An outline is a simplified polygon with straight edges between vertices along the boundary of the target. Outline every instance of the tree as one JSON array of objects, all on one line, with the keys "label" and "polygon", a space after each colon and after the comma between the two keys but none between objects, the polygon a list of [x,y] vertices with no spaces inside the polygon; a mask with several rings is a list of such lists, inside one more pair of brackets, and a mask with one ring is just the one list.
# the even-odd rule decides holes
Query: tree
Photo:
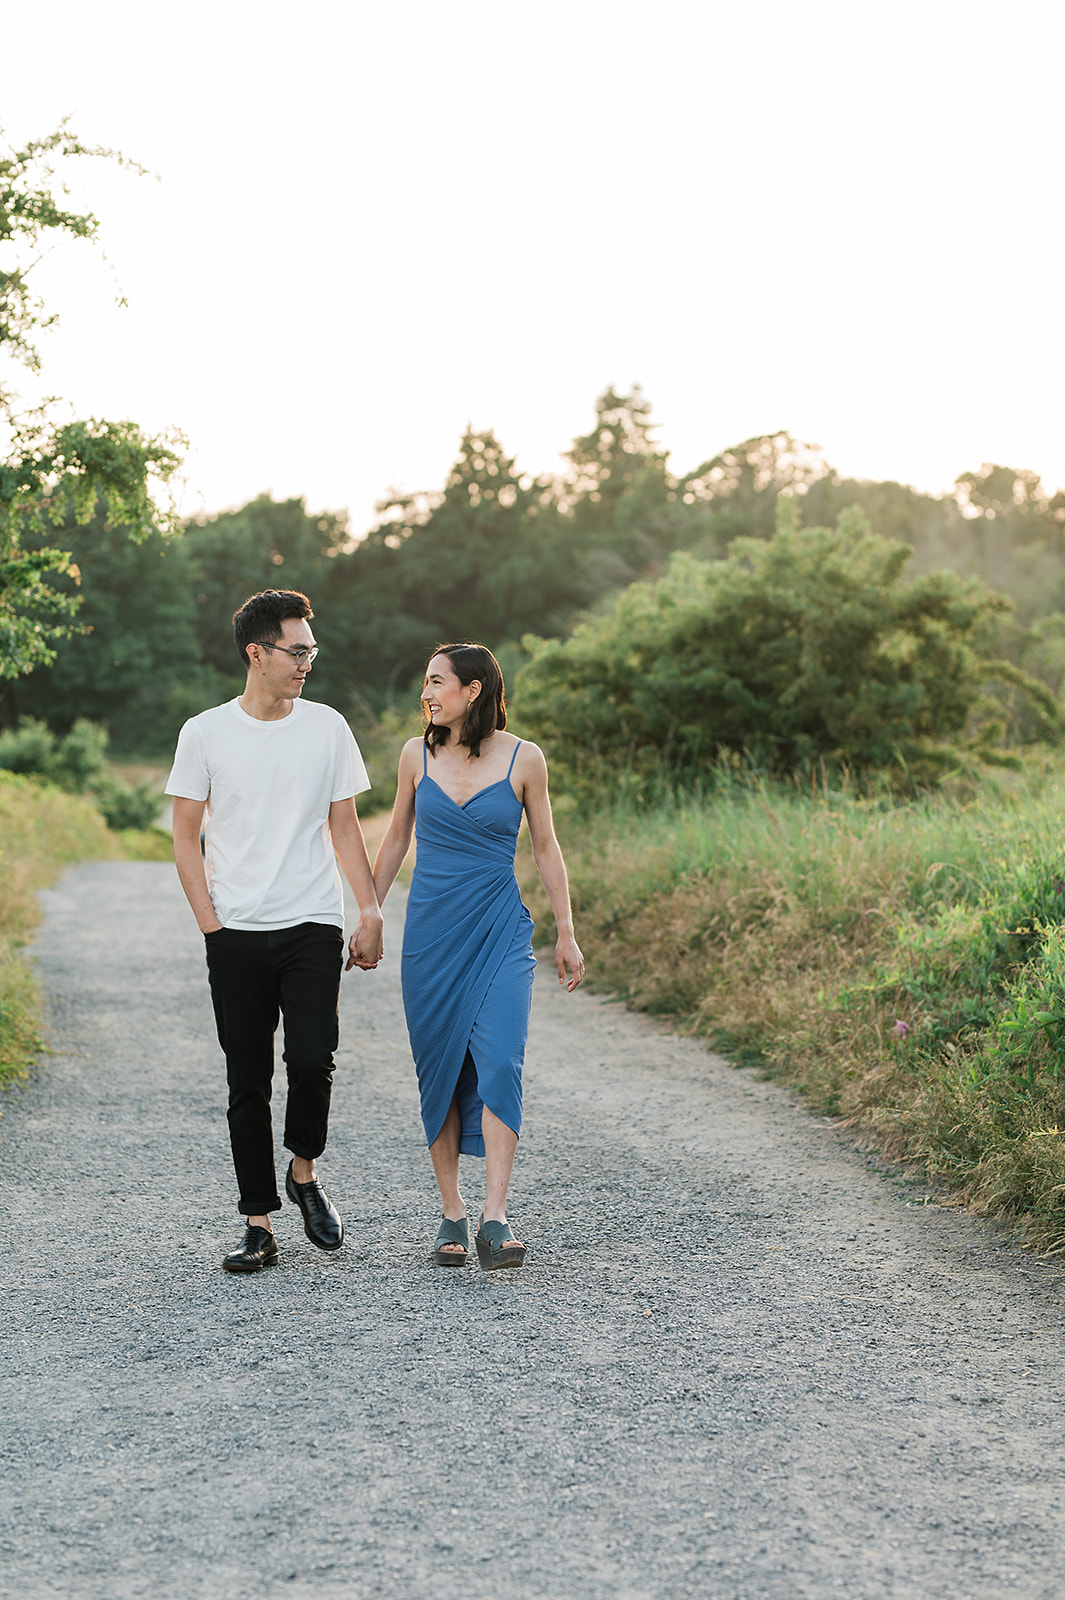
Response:
[{"label": "tree", "polygon": [[[92,419],[61,424],[52,421],[52,403],[21,412],[13,390],[0,385],[0,679],[19,677],[55,659],[55,642],[71,633],[78,602],[76,586],[79,575],[70,553],[43,535],[65,523],[89,524],[100,500],[111,524],[122,523],[134,539],[146,538],[158,521],[173,526],[173,510],[160,510],[157,494],[179,464],[177,435],[147,437],[135,423]],[[116,151],[82,144],[65,124],[45,138],[0,151],[0,246],[12,260],[11,268],[0,272],[0,353],[36,373],[41,367],[35,338],[58,321],[34,294],[30,280],[33,254],[50,235],[96,241],[100,225],[94,215],[65,209],[61,198],[67,191],[56,175],[55,162],[87,157],[111,160],[130,170],[143,171]],[[66,574],[76,587],[60,587],[48,581],[49,574]],[[32,545],[25,540],[27,532],[40,536]]]},{"label": "tree", "polygon": [[658,449],[652,437],[651,407],[637,384],[627,397],[609,388],[596,401],[596,423],[589,434],[576,438],[566,456],[571,468],[561,484],[562,507],[574,528],[573,555],[579,572],[583,569],[587,586],[594,594],[616,589],[655,566],[681,542],[680,530],[686,520],[677,503],[676,484],[668,472],[668,453]]},{"label": "tree", "polygon": [[466,430],[442,493],[435,495],[397,495],[378,509],[390,514],[349,554],[336,560],[327,578],[321,621],[323,656],[343,660],[351,671],[349,690],[394,690],[419,674],[433,645],[443,639],[476,638],[494,647],[508,640],[516,644],[526,631],[560,631],[574,605],[586,597],[569,559],[570,535],[556,514],[552,484],[522,476],[491,430]]},{"label": "tree", "polygon": [[975,725],[990,707],[981,693],[989,678],[1022,686],[1041,709],[1044,728],[1057,729],[1058,711],[1052,694],[1008,663],[986,658],[979,650],[980,631],[990,616],[1009,609],[1009,601],[945,571],[903,584],[909,548],[873,533],[858,511],[843,514],[835,528],[800,528],[796,503],[782,498],[772,540],[738,539],[724,561],[706,563],[678,554],[662,580],[630,586],[608,612],[579,626],[570,640],[530,642],[534,657],[519,679],[516,701],[523,724],[549,744],[576,787],[590,792],[628,773],[642,785],[653,779],[686,787],[707,779],[720,752],[744,753],[764,768],[781,773],[824,763],[862,773],[888,768],[929,779],[963,751],[991,758],[998,724]]},{"label": "tree", "polygon": [[461,638],[518,639],[532,627],[554,623],[572,604],[572,580],[560,563],[562,534],[554,517],[549,486],[530,480],[520,473],[491,430],[475,431],[468,427],[440,498],[423,522],[410,529],[400,546],[408,608],[428,620],[431,629]]},{"label": "tree", "polygon": [[296,589],[307,593],[316,609],[331,564],[349,543],[347,520],[343,514],[308,515],[303,499],[277,501],[264,493],[237,510],[191,521],[186,528],[186,542],[192,564],[192,580],[198,619],[198,632],[204,660],[222,674],[244,673],[233,644],[232,614],[250,595],[267,588]]},{"label": "tree", "polygon": [[[63,733],[80,717],[108,725],[114,750],[142,754],[169,751],[183,719],[238,691],[237,660],[230,644],[229,679],[202,663],[197,627],[195,562],[181,533],[164,538],[157,529],[136,542],[124,527],[108,527],[102,507],[88,524],[69,523],[58,533],[81,572],[79,626],[73,636],[59,643],[55,660],[13,683],[7,693],[12,713],[43,719]],[[51,574],[49,584],[74,587],[69,575]]]},{"label": "tree", "polygon": [[566,456],[572,469],[566,484],[566,498],[573,518],[589,533],[609,541],[616,527],[619,502],[627,495],[644,487],[649,478],[660,485],[663,499],[668,488],[667,453],[658,450],[651,436],[655,426],[650,421],[651,407],[637,384],[626,397],[609,388],[595,401],[596,423],[589,434],[576,438]]},{"label": "tree", "polygon": [[785,430],[750,438],[715,455],[678,480],[677,495],[687,514],[682,545],[709,559],[724,556],[731,541],[738,537],[770,538],[773,534],[780,495],[802,500],[816,487],[838,480],[818,448],[798,441]]}]

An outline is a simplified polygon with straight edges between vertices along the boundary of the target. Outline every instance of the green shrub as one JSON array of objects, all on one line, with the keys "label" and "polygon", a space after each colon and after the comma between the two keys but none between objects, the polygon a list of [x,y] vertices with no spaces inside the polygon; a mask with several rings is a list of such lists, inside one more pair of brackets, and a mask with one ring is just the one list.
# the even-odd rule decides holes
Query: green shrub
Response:
[{"label": "green shrub", "polygon": [[127,830],[146,830],[152,828],[157,821],[164,802],[158,788],[148,781],[133,788],[105,776],[93,784],[93,797],[109,828],[116,831]]},{"label": "green shrub", "polygon": [[584,622],[567,641],[526,641],[533,658],[517,680],[515,705],[518,724],[547,744],[555,765],[574,790],[591,798],[624,779],[645,798],[657,788],[707,785],[723,755],[772,773],[832,768],[862,776],[892,768],[909,783],[927,781],[968,755],[994,759],[993,742],[1002,730],[998,709],[982,692],[991,679],[1023,687],[1039,710],[1045,732],[1057,732],[1059,711],[1052,693],[1010,663],[984,658],[979,636],[1010,601],[944,571],[902,583],[910,547],[874,534],[858,511],[844,512],[835,528],[799,527],[795,502],[781,501],[776,535],[770,540],[737,539],[725,560],[705,563],[680,553],[660,581],[631,585],[605,613]]},{"label": "green shrub", "polygon": [[71,794],[83,794],[92,799],[112,829],[148,829],[155,823],[163,803],[157,790],[148,782],[132,788],[111,777],[107,770],[106,756],[108,736],[106,728],[83,718],[76,721],[69,733],[61,739],[41,720],[23,716],[16,728],[0,734],[0,769],[41,778]]},{"label": "green shrub", "polygon": [[106,781],[106,753],[109,740],[107,730],[103,726],[82,718],[75,721],[69,733],[57,743],[52,771],[47,775],[59,786],[72,793],[84,793],[88,790],[95,790],[99,784]]},{"label": "green shrub", "polygon": [[0,769],[23,775],[51,777],[56,761],[56,737],[45,723],[32,717],[22,717],[16,728],[0,732]]}]

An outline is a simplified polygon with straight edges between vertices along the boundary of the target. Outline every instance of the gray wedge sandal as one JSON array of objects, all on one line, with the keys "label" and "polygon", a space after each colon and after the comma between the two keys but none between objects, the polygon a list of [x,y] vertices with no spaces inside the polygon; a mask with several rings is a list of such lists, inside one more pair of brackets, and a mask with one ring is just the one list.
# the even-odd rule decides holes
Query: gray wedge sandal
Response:
[{"label": "gray wedge sandal", "polygon": [[523,1266],[526,1256],[526,1246],[516,1241],[508,1223],[491,1220],[486,1222],[482,1215],[480,1225],[474,1240],[481,1268],[486,1272],[508,1268],[516,1268]]},{"label": "gray wedge sandal", "polygon": [[[444,1217],[433,1248],[432,1259],[436,1265],[447,1267],[461,1267],[466,1265],[469,1252],[469,1232],[468,1217],[453,1221]],[[460,1246],[462,1249],[443,1249],[445,1245]]]}]

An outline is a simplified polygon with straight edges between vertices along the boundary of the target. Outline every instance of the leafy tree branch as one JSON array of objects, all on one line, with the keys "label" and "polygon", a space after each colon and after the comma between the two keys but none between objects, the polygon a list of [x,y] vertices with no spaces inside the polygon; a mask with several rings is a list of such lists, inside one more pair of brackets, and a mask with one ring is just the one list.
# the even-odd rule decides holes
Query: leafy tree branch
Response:
[{"label": "leafy tree branch", "polygon": [[[181,435],[174,433],[149,436],[134,422],[96,419],[57,423],[52,416],[54,401],[21,413],[14,389],[0,383],[0,679],[19,677],[54,660],[56,643],[73,631],[79,597],[48,582],[47,574],[79,575],[68,551],[35,541],[28,549],[25,537],[66,523],[89,524],[100,501],[111,524],[125,524],[134,539],[145,539],[156,525],[171,530],[176,524],[176,509],[162,500],[163,491],[180,464]],[[36,338],[58,321],[32,289],[30,274],[55,236],[98,241],[99,221],[92,213],[73,210],[65,202],[68,191],[56,168],[83,156],[107,160],[141,176],[146,170],[117,151],[82,143],[65,123],[47,137],[0,151],[0,355],[36,373],[42,367]]]}]

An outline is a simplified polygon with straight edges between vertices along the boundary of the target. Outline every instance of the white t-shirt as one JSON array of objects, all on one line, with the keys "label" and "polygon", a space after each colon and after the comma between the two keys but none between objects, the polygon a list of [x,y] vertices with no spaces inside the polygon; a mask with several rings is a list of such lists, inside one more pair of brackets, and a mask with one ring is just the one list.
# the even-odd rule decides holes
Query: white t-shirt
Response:
[{"label": "white t-shirt", "polygon": [[256,931],[280,929],[310,921],[343,927],[343,890],[327,824],[331,802],[349,798],[371,787],[361,754],[344,718],[332,708],[317,702],[295,700],[287,717],[267,722],[247,715],[235,699],[188,720],[181,729],[166,794],[207,802],[205,860],[208,886],[216,915],[224,927]]}]

